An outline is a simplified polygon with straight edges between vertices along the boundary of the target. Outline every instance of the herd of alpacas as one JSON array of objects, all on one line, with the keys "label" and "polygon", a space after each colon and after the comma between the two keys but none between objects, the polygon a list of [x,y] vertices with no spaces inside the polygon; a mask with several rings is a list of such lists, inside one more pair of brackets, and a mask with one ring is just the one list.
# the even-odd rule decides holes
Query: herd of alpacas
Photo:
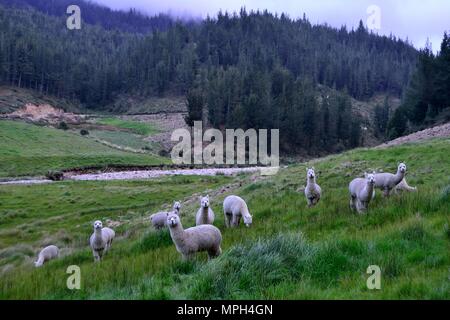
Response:
[{"label": "herd of alpacas", "polygon": [[[169,212],[158,212],[150,216],[151,225],[157,230],[168,228],[173,242],[177,251],[181,254],[183,259],[189,259],[198,252],[206,251],[210,259],[219,256],[222,252],[221,248],[222,236],[221,231],[213,225],[216,216],[210,206],[209,195],[200,198],[200,206],[195,217],[196,226],[184,229],[181,223],[181,203],[177,201],[173,206],[173,210]],[[375,196],[375,188],[381,189],[385,197],[389,197],[390,193],[402,190],[411,191],[416,191],[416,187],[410,187],[405,180],[406,168],[405,163],[399,163],[396,174],[386,173],[365,173],[364,178],[355,178],[349,183],[350,203],[350,208],[360,213],[366,212],[371,201]],[[252,216],[244,199],[235,195],[225,197],[223,204],[223,210],[225,221],[225,228],[238,227],[242,218],[245,226],[250,227],[252,223]],[[115,234],[114,230],[103,226],[101,221],[97,220],[93,225],[94,230],[89,240],[95,262],[101,261],[104,255],[111,247]],[[308,168],[306,178],[307,182],[304,192],[308,207],[316,206],[321,197],[322,190],[316,181],[315,168]],[[59,249],[54,245],[50,245],[41,250],[35,263],[35,267],[40,267],[46,262],[58,257]]]}]

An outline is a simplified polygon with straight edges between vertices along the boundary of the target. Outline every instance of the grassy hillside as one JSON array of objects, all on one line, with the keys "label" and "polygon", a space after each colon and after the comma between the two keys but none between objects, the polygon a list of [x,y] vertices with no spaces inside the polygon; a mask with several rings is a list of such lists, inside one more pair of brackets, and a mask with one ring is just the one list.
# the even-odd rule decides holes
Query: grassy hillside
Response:
[{"label": "grassy hillside", "polygon": [[[249,176],[225,177],[173,177],[149,181],[119,182],[65,182],[42,186],[0,186],[0,231],[2,279],[0,283],[0,299],[111,299],[165,299],[182,298],[205,299],[227,298],[234,299],[272,298],[276,299],[351,298],[365,299],[392,298],[450,299],[449,267],[450,263],[450,179],[449,138],[376,150],[361,149],[303,164],[294,165],[282,170],[277,176],[255,179]],[[148,213],[170,207],[173,200],[184,199],[182,223],[186,228],[193,225],[199,194],[209,193],[216,216],[215,225],[221,229],[223,236],[223,256],[208,262],[205,254],[198,255],[194,261],[182,262],[167,231],[157,232],[149,228]],[[385,200],[378,194],[367,215],[358,215],[349,211],[347,185],[351,179],[367,170],[380,169],[394,171],[399,160],[408,164],[408,184],[418,187],[419,192],[397,195]],[[221,207],[222,200],[229,193],[239,194],[247,200],[254,222],[251,228],[224,229]],[[117,230],[118,239],[102,263],[94,264],[88,244],[92,221],[98,217]],[[317,207],[307,210],[304,195],[295,190],[305,182],[306,165],[314,165],[319,174],[318,181],[323,190],[323,198]],[[51,242],[63,247],[63,257],[35,270],[31,263],[37,248]],[[66,288],[66,267],[73,264],[81,266],[82,289],[71,291]],[[368,290],[366,269],[370,265],[381,266],[381,290]]]},{"label": "grassy hillside", "polygon": [[137,154],[114,149],[97,142],[87,137],[83,137],[76,133],[59,130],[53,128],[41,127],[21,122],[9,121],[0,121],[0,177],[32,175],[44,175],[48,170],[52,170],[91,165],[124,164],[158,164],[168,160],[158,156],[149,154]]}]

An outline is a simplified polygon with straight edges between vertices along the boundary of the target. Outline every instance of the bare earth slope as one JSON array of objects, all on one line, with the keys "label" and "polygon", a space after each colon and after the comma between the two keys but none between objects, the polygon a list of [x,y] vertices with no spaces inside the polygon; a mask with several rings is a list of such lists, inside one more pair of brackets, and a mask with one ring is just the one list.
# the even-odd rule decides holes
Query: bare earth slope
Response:
[{"label": "bare earth slope", "polygon": [[450,137],[450,123],[446,123],[446,124],[430,128],[410,134],[411,135],[403,136],[378,146],[375,148],[384,148],[397,145],[424,140],[435,138],[439,138]]}]

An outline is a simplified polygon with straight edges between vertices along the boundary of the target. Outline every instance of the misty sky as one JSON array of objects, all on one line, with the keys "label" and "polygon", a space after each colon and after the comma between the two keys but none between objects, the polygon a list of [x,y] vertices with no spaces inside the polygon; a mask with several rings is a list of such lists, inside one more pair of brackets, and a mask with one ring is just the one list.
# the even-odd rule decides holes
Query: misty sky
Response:
[{"label": "misty sky", "polygon": [[219,10],[238,13],[241,7],[245,7],[248,11],[252,9],[266,9],[273,13],[286,13],[292,18],[301,17],[304,12],[312,23],[327,23],[332,26],[339,27],[344,24],[350,29],[357,26],[360,19],[366,24],[369,15],[366,10],[372,5],[380,7],[380,28],[377,33],[389,35],[391,33],[403,39],[407,38],[418,48],[423,48],[427,38],[431,41],[434,51],[438,50],[445,30],[450,31],[450,0],[444,0],[277,0],[163,0],[94,0],[94,1],[115,9],[126,9],[133,7],[145,13],[153,14],[161,12],[170,13],[177,16],[206,17],[206,15],[215,16]]}]

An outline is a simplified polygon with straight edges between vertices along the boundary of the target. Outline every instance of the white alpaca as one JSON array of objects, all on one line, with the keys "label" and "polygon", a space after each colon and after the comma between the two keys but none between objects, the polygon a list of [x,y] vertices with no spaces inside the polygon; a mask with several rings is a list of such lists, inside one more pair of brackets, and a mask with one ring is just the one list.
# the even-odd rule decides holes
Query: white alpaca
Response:
[{"label": "white alpaca", "polygon": [[244,224],[248,227],[252,224],[252,217],[249,212],[248,207],[246,203],[243,199],[238,196],[230,195],[225,198],[223,204],[223,208],[225,219],[225,227],[235,227],[239,226],[241,218],[245,219],[244,220]]},{"label": "white alpaca", "polygon": [[403,163],[399,163],[397,172],[395,175],[390,173],[376,173],[375,176],[376,183],[375,184],[375,188],[379,188],[379,189],[383,190],[383,194],[385,197],[389,197],[391,190],[395,188],[397,184],[398,184],[404,179],[406,172],[406,165]]},{"label": "white alpaca", "polygon": [[314,168],[308,169],[307,167],[307,183],[306,187],[304,191],[307,201],[308,207],[311,207],[316,205],[319,201],[321,197],[321,188],[316,182],[316,177],[315,173]]},{"label": "white alpaca", "polygon": [[196,215],[196,225],[209,224],[213,224],[215,216],[213,211],[210,207],[209,198],[208,194],[206,197],[202,197],[200,202],[201,206]]},{"label": "white alpaca", "polygon": [[90,244],[93,254],[95,262],[100,261],[106,251],[108,251],[112,244],[113,240],[115,236],[115,232],[111,229],[107,227],[103,227],[101,221],[98,220],[94,222],[94,232],[90,238]]},{"label": "white alpaca", "polygon": [[209,258],[218,257],[222,251],[220,245],[221,245],[222,237],[220,230],[216,227],[209,224],[205,224],[189,228],[184,230],[178,215],[174,213],[169,213],[167,220],[167,224],[169,228],[170,234],[178,252],[181,253],[184,260],[191,258],[196,252],[207,251]]},{"label": "white alpaca", "polygon": [[394,189],[394,192],[397,193],[403,191],[413,192],[417,191],[417,187],[412,187],[408,185],[405,178],[403,178],[403,179],[399,184],[398,183]]},{"label": "white alpaca", "polygon": [[174,202],[173,209],[176,213],[176,214],[180,216],[181,203],[179,201],[175,201],[177,202]]},{"label": "white alpaca", "polygon": [[57,258],[59,255],[59,248],[54,245],[49,245],[41,250],[38,256],[38,260],[36,261],[35,262],[35,267],[39,267],[50,260]]},{"label": "white alpaca", "polygon": [[[154,228],[158,230],[163,228],[166,226],[167,218],[169,212],[157,212],[159,213],[152,214],[150,217],[151,224],[152,224]],[[180,215],[181,203],[177,201],[177,202],[174,203],[173,208],[174,212],[178,215]]]},{"label": "white alpaca", "polygon": [[366,211],[370,202],[373,197],[373,193],[375,182],[376,184],[376,179],[373,174],[367,174],[365,178],[357,178],[351,181],[349,185],[350,197],[350,207],[353,211],[356,209],[358,213],[362,213]]}]

